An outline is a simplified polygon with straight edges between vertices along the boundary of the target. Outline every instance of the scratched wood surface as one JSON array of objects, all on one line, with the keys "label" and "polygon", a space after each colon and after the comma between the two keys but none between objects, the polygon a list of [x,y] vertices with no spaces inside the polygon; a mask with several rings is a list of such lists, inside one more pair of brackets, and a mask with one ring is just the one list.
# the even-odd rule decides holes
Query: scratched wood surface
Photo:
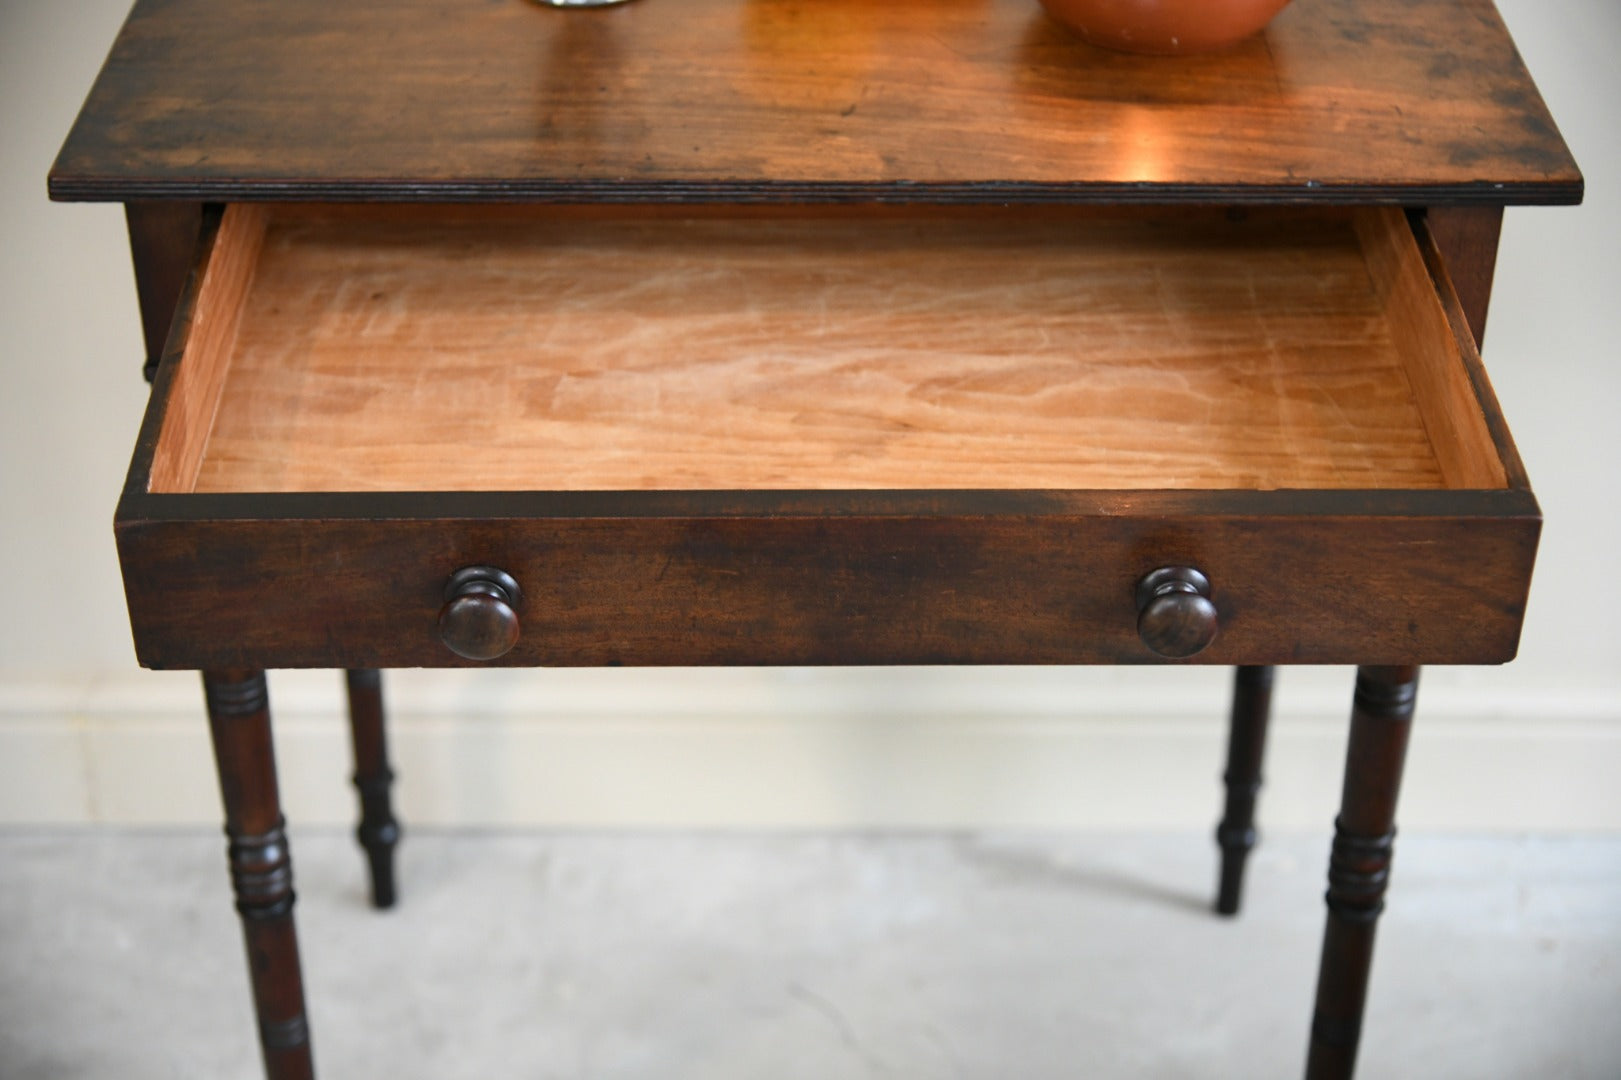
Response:
[{"label": "scratched wood surface", "polygon": [[523,0],[139,0],[53,170],[50,185],[56,198],[524,200],[1341,201],[1490,204],[1579,201],[1582,179],[1490,0],[1296,0],[1261,37],[1219,55],[1173,59],[1118,55],[1083,44],[1029,0],[648,0],[597,11],[558,10]]},{"label": "scratched wood surface", "polygon": [[[1466,438],[1435,426],[1414,396],[1411,365],[1435,362],[1414,346],[1399,304],[1427,305],[1447,330],[1411,236],[1394,210],[1382,235],[1407,237],[1373,263],[1347,213],[1257,215],[977,211],[972,215],[692,215],[350,214],[283,210],[270,225],[232,349],[190,349],[179,382],[223,387],[199,466],[168,460],[166,437],[153,467],[153,490],[230,491],[1092,488],[1417,488],[1502,486],[1502,467],[1447,467],[1460,456],[1493,454],[1477,405],[1458,403]],[[251,207],[229,209],[214,259],[257,242]],[[205,288],[198,311],[218,303]]]}]

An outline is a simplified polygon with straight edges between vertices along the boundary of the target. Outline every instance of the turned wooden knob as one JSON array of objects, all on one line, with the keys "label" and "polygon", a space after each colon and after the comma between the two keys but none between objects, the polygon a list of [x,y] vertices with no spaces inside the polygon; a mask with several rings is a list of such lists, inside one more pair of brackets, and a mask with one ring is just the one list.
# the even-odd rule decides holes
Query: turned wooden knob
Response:
[{"label": "turned wooden knob", "polygon": [[1218,613],[1210,598],[1210,582],[1204,574],[1190,567],[1168,567],[1154,570],[1138,583],[1136,594],[1139,613],[1137,627],[1140,638],[1149,649],[1162,656],[1179,659],[1193,656],[1208,647],[1216,638],[1218,631]]},{"label": "turned wooden knob", "polygon": [[511,651],[519,638],[520,628],[517,611],[522,596],[516,581],[502,570],[487,566],[472,566],[458,570],[451,577],[445,589],[445,602],[438,619],[439,634],[444,644],[457,655],[474,660],[491,660]]}]

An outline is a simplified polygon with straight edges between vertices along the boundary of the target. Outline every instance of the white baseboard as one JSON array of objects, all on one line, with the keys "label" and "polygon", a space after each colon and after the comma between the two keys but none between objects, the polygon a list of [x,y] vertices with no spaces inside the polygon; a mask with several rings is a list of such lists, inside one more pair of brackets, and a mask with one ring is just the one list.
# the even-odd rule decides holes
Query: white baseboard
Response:
[{"label": "white baseboard", "polygon": [[[416,825],[642,828],[1208,828],[1219,808],[1227,675],[1220,671],[1059,669],[766,669],[735,671],[390,672],[386,686],[400,816]],[[83,679],[0,678],[0,824],[216,825],[220,815],[197,679],[190,674],[140,672]],[[1427,671],[1403,797],[1402,820],[1406,829],[1621,830],[1621,704],[1601,693],[1555,698],[1496,687],[1490,668]],[[1266,827],[1320,829],[1332,820],[1338,798],[1350,674],[1345,670],[1287,669],[1281,675],[1260,818]],[[354,814],[340,680],[328,671],[272,674],[278,757],[288,817],[296,824],[347,825]]]}]

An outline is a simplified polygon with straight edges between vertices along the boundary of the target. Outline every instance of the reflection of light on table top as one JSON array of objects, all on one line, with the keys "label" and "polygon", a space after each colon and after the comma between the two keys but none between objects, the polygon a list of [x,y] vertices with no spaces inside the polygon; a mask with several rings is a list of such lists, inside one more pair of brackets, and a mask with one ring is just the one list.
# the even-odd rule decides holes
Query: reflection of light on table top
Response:
[{"label": "reflection of light on table top", "polygon": [[1167,174],[1166,163],[1170,148],[1166,134],[1155,109],[1149,106],[1123,105],[1121,109],[1121,120],[1116,139],[1120,157],[1115,172],[1117,179],[1126,182],[1152,182],[1164,179]]}]

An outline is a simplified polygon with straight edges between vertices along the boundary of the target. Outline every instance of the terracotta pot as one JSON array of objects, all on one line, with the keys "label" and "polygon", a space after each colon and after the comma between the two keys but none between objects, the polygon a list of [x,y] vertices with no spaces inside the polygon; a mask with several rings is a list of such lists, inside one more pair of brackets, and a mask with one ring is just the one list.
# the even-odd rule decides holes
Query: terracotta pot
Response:
[{"label": "terracotta pot", "polygon": [[1183,54],[1223,49],[1261,30],[1290,0],[1039,0],[1050,14],[1093,44],[1124,51],[1163,54]]}]

